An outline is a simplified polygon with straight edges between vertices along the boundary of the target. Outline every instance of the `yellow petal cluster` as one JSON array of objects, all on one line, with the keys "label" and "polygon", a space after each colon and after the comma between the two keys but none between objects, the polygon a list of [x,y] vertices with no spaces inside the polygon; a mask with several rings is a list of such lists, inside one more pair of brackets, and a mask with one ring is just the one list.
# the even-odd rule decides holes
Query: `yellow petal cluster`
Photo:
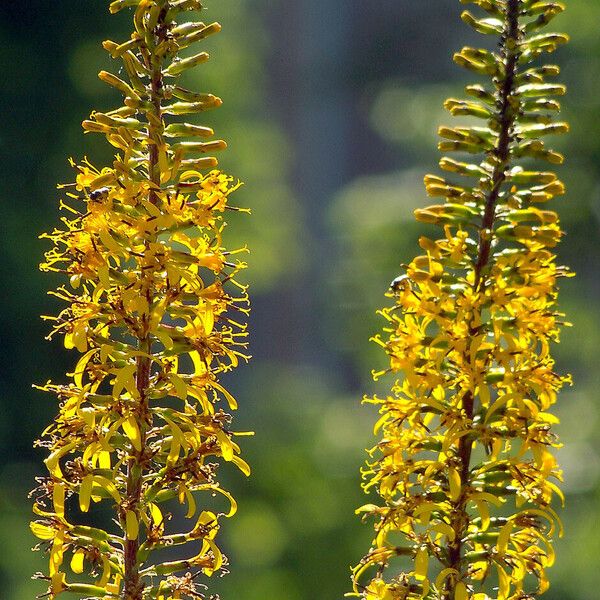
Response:
[{"label": "yellow petal cluster", "polygon": [[[222,101],[210,94],[192,92],[179,85],[180,74],[209,58],[205,52],[181,59],[178,53],[221,29],[219,25],[181,19],[188,12],[203,9],[198,0],[118,0],[110,5],[111,12],[133,8],[135,30],[125,43],[105,42],[104,47],[115,58],[121,58],[128,81],[103,71],[99,77],[124,95],[124,106],[107,113],[94,112],[82,125],[87,132],[101,132],[118,151],[111,166],[99,169],[86,160],[75,166],[76,182],[62,187],[67,194],[62,228],[44,236],[54,244],[40,268],[65,275],[69,282],[52,293],[67,305],[53,320],[53,334],[64,335],[64,346],[81,354],[67,383],[44,385],[60,399],[60,412],[38,443],[50,453],[45,461],[48,472],[34,492],[36,520],[30,527],[49,553],[49,572],[38,576],[48,581],[50,599],[66,592],[92,598],[157,599],[204,598],[202,577],[221,571],[226,562],[215,540],[222,518],[235,514],[236,502],[216,479],[218,463],[227,461],[249,474],[231,430],[229,410],[236,410],[236,399],[221,385],[220,377],[246,359],[246,317],[249,306],[246,286],[235,280],[245,265],[237,256],[246,249],[227,251],[223,245],[226,211],[235,209],[228,198],[241,184],[215,168],[217,160],[205,154],[226,147],[223,141],[196,141],[213,135],[212,129],[173,118],[218,107]],[[185,517],[191,521],[183,534],[173,523]]]},{"label": "yellow petal cluster", "polygon": [[557,264],[552,250],[562,235],[556,214],[539,206],[565,191],[555,174],[533,167],[541,159],[554,164],[562,162],[562,156],[544,145],[541,136],[567,131],[566,124],[554,121],[560,106],[552,97],[564,93],[564,87],[546,81],[559,72],[557,66],[529,64],[567,40],[562,34],[544,32],[543,27],[565,8],[561,3],[524,0],[470,0],[485,13],[483,17],[465,10],[463,20],[480,32],[500,38],[499,50],[465,48],[455,55],[456,62],[474,72],[491,77],[491,85],[467,85],[468,100],[448,100],[446,106],[452,115],[471,117],[469,126],[440,128],[440,150],[481,156],[480,162],[464,162],[445,157],[439,163],[448,176],[429,175],[424,179],[428,195],[445,201],[416,211],[418,221],[438,225],[443,232],[438,239],[420,238],[421,252],[392,284],[389,295],[395,304],[380,311],[388,324],[375,340],[389,356],[389,368],[375,377],[389,373],[397,376],[389,397],[367,399],[381,408],[375,432],[381,436],[363,473],[365,491],[376,490],[382,501],[361,507],[357,512],[374,520],[375,535],[371,550],[353,570],[354,594],[366,600],[529,600],[549,588],[545,570],[555,562],[551,539],[561,531],[554,506],[564,498],[558,485],[562,476],[552,451],[560,445],[551,427],[559,421],[550,411],[562,386],[571,380],[557,373],[550,352],[552,342],[557,342],[562,315],[556,310],[557,280],[569,273]]}]

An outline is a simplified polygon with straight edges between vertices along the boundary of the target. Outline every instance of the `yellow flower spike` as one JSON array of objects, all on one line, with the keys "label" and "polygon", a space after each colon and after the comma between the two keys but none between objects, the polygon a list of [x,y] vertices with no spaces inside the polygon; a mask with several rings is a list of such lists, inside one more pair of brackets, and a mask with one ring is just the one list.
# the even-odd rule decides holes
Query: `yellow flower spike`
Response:
[{"label": "yellow flower spike", "polygon": [[[226,409],[236,410],[237,402],[224,386],[221,376],[247,359],[246,324],[235,315],[248,315],[247,286],[236,279],[246,265],[236,257],[247,248],[224,248],[225,212],[231,209],[230,196],[242,183],[216,169],[217,159],[209,155],[228,147],[210,128],[177,120],[179,115],[196,114],[223,104],[218,97],[185,89],[178,77],[209,59],[204,49],[179,53],[220,31],[220,25],[189,22],[184,17],[203,8],[199,0],[116,0],[109,5],[112,13],[132,8],[135,33],[124,43],[106,41],[103,45],[112,57],[123,61],[123,68],[100,72],[99,78],[124,98],[122,107],[104,113],[95,111],[83,123],[84,133],[102,133],[117,152],[113,165],[99,169],[86,160],[69,162],[75,169],[75,183],[59,186],[67,196],[59,202],[66,212],[61,229],[42,236],[54,243],[40,268],[65,275],[66,283],[51,293],[66,304],[54,321],[51,335],[61,334],[66,348],[81,353],[67,385],[46,384],[42,389],[55,393],[61,404],[57,418],[43,433],[48,475],[37,489],[32,534],[49,542],[49,595],[53,598],[65,592],[90,596],[140,600],[147,597],[182,598],[203,595],[202,577],[221,571],[226,562],[217,545],[218,518],[234,516],[237,501],[218,484],[214,462],[231,462],[247,476],[251,469],[240,456]],[[188,518],[198,518],[192,532],[166,534],[164,503],[178,497]],[[77,515],[76,506],[82,513],[111,510],[121,529],[120,535],[66,521]],[[164,562],[155,552],[172,544],[202,549],[193,559]],[[229,505],[219,515],[203,510],[204,502],[219,493]],[[67,559],[77,580],[67,584],[60,568]]]},{"label": "yellow flower spike", "polygon": [[[508,600],[542,593],[548,586],[546,571],[554,562],[552,537],[562,526],[551,505],[565,502],[559,486],[562,477],[553,453],[560,446],[552,428],[559,420],[549,412],[568,376],[559,375],[550,351],[557,340],[562,316],[556,308],[558,280],[571,274],[557,263],[552,250],[563,235],[555,212],[535,206],[565,192],[563,183],[537,163],[561,164],[563,158],[542,142],[542,137],[569,131],[566,123],[551,123],[546,109],[558,111],[561,105],[551,97],[564,94],[564,87],[546,80],[559,74],[556,68],[529,64],[567,40],[564,35],[538,33],[558,13],[557,4],[516,0],[460,0],[464,4],[474,4],[478,13],[465,12],[462,19],[478,32],[500,38],[500,44],[487,44],[492,50],[465,48],[455,55],[456,63],[491,81],[466,87],[467,99],[449,99],[445,106],[452,115],[481,119],[480,124],[440,127],[440,149],[478,156],[470,163],[443,157],[439,164],[444,174],[425,176],[426,193],[440,202],[415,211],[416,220],[442,229],[438,238],[421,236],[418,243],[425,253],[415,257],[389,287],[393,306],[380,311],[386,327],[372,339],[386,351],[390,368],[374,372],[375,380],[390,372],[395,378],[389,397],[366,400],[381,407],[374,431],[381,441],[369,451],[370,459],[363,473],[365,492],[377,491],[380,499],[358,509],[362,519],[373,517],[376,527],[371,549],[352,573],[354,591],[364,600],[418,598],[430,600]],[[397,565],[396,557],[411,556],[413,565]],[[490,580],[495,568],[498,574],[497,589]],[[392,539],[396,548],[409,550],[389,553]],[[427,573],[435,573],[435,585],[429,582]]]}]

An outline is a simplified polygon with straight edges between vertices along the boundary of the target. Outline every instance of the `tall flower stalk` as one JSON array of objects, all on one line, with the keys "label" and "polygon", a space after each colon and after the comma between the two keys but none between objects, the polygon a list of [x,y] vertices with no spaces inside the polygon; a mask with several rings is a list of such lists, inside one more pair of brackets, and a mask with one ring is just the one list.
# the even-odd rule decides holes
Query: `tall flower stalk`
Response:
[{"label": "tall flower stalk", "polygon": [[531,64],[567,40],[565,35],[544,32],[542,28],[565,8],[560,2],[532,0],[461,0],[476,5],[487,14],[463,13],[462,19],[480,33],[499,38],[497,50],[464,48],[454,56],[456,62],[492,82],[466,86],[467,100],[448,99],[446,107],[452,115],[470,118],[465,125],[440,128],[440,150],[481,156],[474,163],[443,157],[439,165],[448,176],[429,175],[424,179],[428,195],[446,200],[416,211],[416,220],[439,226],[443,232],[439,239],[419,238],[423,254],[415,258],[389,289],[395,304],[380,311],[388,324],[375,341],[385,349],[391,364],[384,373],[401,374],[388,397],[366,400],[380,406],[381,417],[374,430],[382,436],[363,472],[365,492],[375,488],[383,502],[363,506],[357,511],[375,519],[375,536],[371,550],[353,571],[354,594],[368,600],[428,599],[433,600],[522,600],[534,598],[548,589],[546,569],[554,563],[552,539],[562,528],[552,504],[564,498],[557,484],[562,475],[552,452],[559,444],[551,428],[558,420],[549,411],[567,378],[556,373],[549,346],[558,339],[562,315],[556,311],[557,279],[568,275],[567,269],[557,265],[552,251],[562,234],[556,213],[543,208],[544,203],[564,193],[564,187],[553,172],[538,170],[538,161],[560,164],[564,158],[541,141],[542,136],[568,131],[566,123],[555,121],[561,105],[552,97],[564,94],[564,87],[546,80],[559,74],[558,66]]},{"label": "tall flower stalk", "polygon": [[[102,133],[118,152],[112,165],[99,170],[86,160],[77,166],[76,182],[66,187],[64,227],[45,236],[54,243],[41,269],[65,274],[70,282],[51,293],[68,304],[54,320],[53,334],[63,334],[65,347],[82,353],[66,384],[48,383],[44,388],[60,398],[60,414],[44,433],[39,445],[48,448],[47,473],[34,491],[36,520],[30,527],[49,553],[49,572],[37,576],[49,581],[50,599],[66,592],[93,598],[149,599],[204,598],[202,578],[224,569],[225,560],[215,540],[223,516],[232,516],[237,504],[216,478],[218,462],[229,461],[249,474],[229,426],[236,402],[219,380],[245,358],[248,293],[234,278],[245,265],[223,247],[224,212],[231,209],[228,196],[240,185],[215,168],[218,161],[209,154],[227,146],[222,140],[205,141],[215,135],[210,128],[182,121],[177,118],[218,107],[222,101],[213,94],[192,92],[178,84],[179,76],[210,58],[205,51],[181,57],[179,53],[221,30],[219,25],[181,19],[186,13],[203,9],[200,0],[116,0],[109,5],[112,13],[134,8],[134,32],[125,43],[104,42],[104,49],[122,62],[127,81],[103,70],[98,76],[124,95],[124,106],[106,113],[95,112],[83,123],[84,131]],[[223,497],[224,510],[213,497]]]}]

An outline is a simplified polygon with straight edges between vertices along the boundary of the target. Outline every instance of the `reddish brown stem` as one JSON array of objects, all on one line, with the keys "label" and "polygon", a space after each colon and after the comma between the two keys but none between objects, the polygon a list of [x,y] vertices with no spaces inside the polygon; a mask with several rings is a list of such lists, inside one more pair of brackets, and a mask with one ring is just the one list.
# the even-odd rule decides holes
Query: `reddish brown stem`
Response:
[{"label": "reddish brown stem", "polygon": [[500,132],[497,145],[492,152],[494,166],[491,190],[487,196],[484,214],[482,222],[477,262],[475,266],[475,281],[474,285],[476,289],[480,287],[483,273],[489,262],[492,242],[492,232],[496,215],[496,208],[502,187],[505,182],[510,158],[510,147],[512,140],[512,131],[516,116],[516,110],[512,103],[513,99],[519,54],[518,48],[510,48],[509,43],[517,44],[520,38],[519,23],[519,0],[508,0],[507,9],[507,28],[503,40],[506,61],[505,66],[506,72],[499,99],[500,109]]},{"label": "reddish brown stem", "polygon": [[[131,457],[128,464],[127,483],[127,509],[134,512],[139,521],[142,499],[142,480],[144,469],[147,430],[150,422],[150,415],[148,403],[148,395],[151,373],[151,361],[146,355],[137,358],[136,385],[139,395],[139,401],[136,418],[140,432],[142,450]],[[139,572],[138,552],[140,547],[139,534],[137,539],[125,540],[124,561],[124,585],[123,600],[142,600],[144,588]],[[163,83],[162,64],[153,64],[149,52],[147,65],[152,73],[150,86],[151,92],[151,101],[154,108],[154,116],[160,119],[162,112],[161,104]],[[159,154],[157,140],[157,135],[150,120],[148,120],[148,135],[150,142],[148,157],[148,176],[157,189],[160,185]],[[143,323],[143,331],[138,341],[138,348],[146,354],[151,354],[151,340],[147,333],[147,323]],[[159,16],[155,37],[156,46],[164,39],[164,24],[166,9]],[[156,205],[158,198],[154,188],[149,193],[149,201]],[[149,306],[152,300],[149,288],[146,292]]]},{"label": "reddish brown stem", "polygon": [[[519,0],[508,0],[506,11],[506,28],[502,41],[505,63],[505,77],[498,94],[499,122],[499,133],[497,145],[491,152],[493,167],[490,190],[487,196],[482,221],[477,258],[474,269],[474,288],[482,293],[485,287],[485,271],[490,261],[497,204],[504,184],[509,166],[511,145],[513,138],[513,129],[517,114],[513,101],[519,54],[518,43],[520,38],[519,19]],[[469,520],[464,491],[454,507],[453,525],[456,535],[455,541],[449,546],[447,566],[456,570],[462,578],[465,574],[463,562],[464,538],[468,530]],[[456,458],[459,464],[459,469],[463,490],[469,485],[473,444],[471,437],[467,435],[460,438]],[[472,422],[475,412],[475,398],[472,391],[468,391],[462,398],[462,407],[464,416],[467,422]],[[449,600],[454,599],[455,578],[448,578],[444,599]],[[475,330],[472,326],[471,335],[475,335]]]}]

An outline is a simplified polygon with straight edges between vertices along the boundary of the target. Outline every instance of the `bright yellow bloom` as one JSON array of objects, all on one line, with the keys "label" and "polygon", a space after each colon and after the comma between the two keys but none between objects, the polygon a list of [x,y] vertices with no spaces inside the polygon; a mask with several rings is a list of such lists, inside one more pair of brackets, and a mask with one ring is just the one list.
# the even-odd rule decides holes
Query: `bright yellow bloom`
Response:
[{"label": "bright yellow bloom", "polygon": [[[556,213],[537,207],[565,190],[552,172],[526,170],[517,164],[519,159],[544,159],[552,163],[562,163],[562,156],[546,147],[539,137],[568,130],[564,123],[554,123],[551,115],[560,105],[548,96],[565,93],[562,86],[546,83],[545,78],[558,73],[557,66],[529,67],[529,62],[567,40],[564,36],[539,30],[564,8],[560,3],[534,3],[521,0],[470,0],[489,14],[484,20],[466,11],[462,18],[480,32],[501,37],[500,51],[466,48],[455,56],[457,62],[473,71],[493,76],[493,86],[467,86],[471,100],[450,100],[445,104],[452,114],[484,119],[483,126],[441,127],[441,150],[484,155],[477,165],[444,157],[439,164],[451,177],[428,175],[425,182],[429,196],[446,198],[444,203],[415,211],[418,220],[440,226],[444,234],[438,239],[420,238],[422,251],[390,287],[394,305],[380,311],[387,322],[384,333],[374,339],[388,354],[390,367],[383,373],[401,374],[388,397],[367,400],[380,406],[381,417],[374,430],[382,436],[363,472],[365,490],[376,489],[383,503],[363,506],[356,511],[375,518],[375,536],[371,550],[353,571],[355,594],[367,600],[398,600],[424,598],[431,600],[524,600],[549,588],[545,570],[554,563],[552,539],[561,529],[553,504],[564,499],[558,485],[562,474],[551,451],[560,445],[551,429],[558,419],[549,412],[561,387],[570,380],[556,372],[549,345],[557,341],[562,315],[556,311],[557,279],[568,275],[566,268],[557,266],[552,250],[562,235]],[[469,183],[459,183],[459,176],[472,178]]]},{"label": "bright yellow bloom", "polygon": [[[208,58],[203,52],[192,59],[179,59],[178,52],[220,30],[220,25],[181,21],[184,12],[202,9],[199,0],[118,0],[111,4],[111,12],[133,7],[135,31],[123,45],[108,41],[103,45],[114,58],[122,58],[129,83],[103,71],[99,77],[125,95],[124,106],[106,114],[95,112],[83,125],[87,132],[101,132],[119,151],[111,167],[97,169],[86,160],[77,167],[76,182],[67,188],[69,218],[63,218],[63,228],[45,236],[54,243],[41,270],[63,273],[70,282],[52,293],[68,304],[53,321],[53,334],[64,334],[64,345],[82,353],[66,384],[48,384],[43,388],[56,394],[61,402],[59,416],[46,430],[40,444],[50,450],[45,462],[49,472],[35,492],[35,512],[39,517],[31,529],[50,551],[49,594],[52,599],[64,592],[103,598],[202,598],[198,575],[210,576],[226,563],[215,541],[221,519],[235,514],[237,503],[219,484],[216,475],[219,462],[232,462],[247,475],[250,467],[240,458],[227,410],[238,406],[220,382],[220,376],[246,359],[247,288],[235,279],[245,264],[223,246],[224,212],[233,209],[228,198],[241,184],[216,169],[217,159],[200,155],[224,148],[224,141],[195,141],[214,134],[207,127],[177,122],[172,116],[199,112],[221,105],[219,98],[186,90],[176,82],[181,73]],[[98,504],[111,506],[120,530],[78,525],[78,512],[91,513]],[[169,521],[179,512],[192,522],[186,533],[177,533]],[[223,499],[221,513],[199,508],[211,496]],[[166,562],[162,549],[182,546],[183,558]]]}]

